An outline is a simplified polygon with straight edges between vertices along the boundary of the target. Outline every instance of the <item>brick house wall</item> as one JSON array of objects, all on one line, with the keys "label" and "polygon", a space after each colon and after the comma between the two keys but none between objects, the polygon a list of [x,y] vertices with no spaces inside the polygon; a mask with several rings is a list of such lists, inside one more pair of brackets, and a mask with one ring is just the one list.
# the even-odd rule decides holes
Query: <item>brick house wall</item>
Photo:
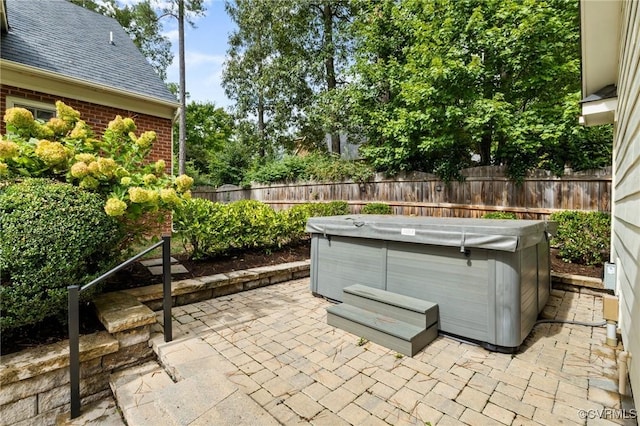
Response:
[{"label": "brick house wall", "polygon": [[[166,172],[170,174],[172,161],[172,120],[127,110],[115,108],[77,100],[70,98],[55,96],[31,90],[5,85],[0,85],[0,112],[3,117],[7,107],[6,102],[7,96],[17,98],[54,105],[59,100],[79,111],[83,120],[93,129],[96,134],[102,134],[110,121],[114,119],[116,115],[120,115],[124,118],[129,117],[135,120],[137,128],[136,133],[139,134],[145,131],[156,131],[157,139],[149,156],[150,161],[154,162],[162,158],[166,163]],[[158,230],[158,234],[171,233],[171,222],[169,217],[162,227]],[[4,134],[6,130],[4,120],[0,120],[0,134]]]},{"label": "brick house wall", "polygon": [[[168,166],[166,172],[170,172],[172,141],[172,124],[171,120],[138,113],[137,112],[114,108],[63,97],[55,96],[11,86],[3,85],[0,88],[0,110],[3,116],[6,109],[6,100],[7,96],[54,105],[59,100],[80,112],[82,119],[86,121],[96,133],[101,134],[107,126],[110,121],[114,119],[116,115],[120,115],[124,118],[129,117],[135,120],[137,127],[136,133],[153,130],[157,133],[157,138],[150,155],[150,161],[156,161],[163,158]],[[0,133],[5,134],[5,125],[3,120],[0,124]]]}]

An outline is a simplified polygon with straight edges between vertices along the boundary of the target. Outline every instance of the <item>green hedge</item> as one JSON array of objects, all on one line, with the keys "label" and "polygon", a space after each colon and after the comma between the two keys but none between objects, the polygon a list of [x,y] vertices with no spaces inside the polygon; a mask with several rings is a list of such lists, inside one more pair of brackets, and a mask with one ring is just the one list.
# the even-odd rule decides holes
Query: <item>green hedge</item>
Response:
[{"label": "green hedge", "polygon": [[605,261],[610,247],[611,218],[609,214],[600,212],[568,211],[552,213],[550,220],[558,222],[557,234],[552,241],[552,245],[558,247],[561,258],[567,262],[589,265],[598,265]]},{"label": "green hedge", "polygon": [[369,203],[364,206],[361,211],[362,214],[374,214],[389,215],[393,213],[391,206],[385,203],[373,202],[375,203]]},{"label": "green hedge", "polygon": [[298,205],[285,211],[276,211],[266,204],[253,200],[246,200],[234,202],[228,204],[214,203],[204,199],[192,199],[177,210],[174,216],[174,225],[180,236],[190,247],[192,258],[199,259],[229,254],[235,251],[250,249],[273,249],[297,242],[306,236],[305,227],[308,218],[314,216],[327,216],[349,214],[348,205],[345,201],[335,201],[328,203],[309,203]]},{"label": "green hedge", "polygon": [[517,217],[515,213],[511,212],[506,212],[497,211],[493,212],[490,212],[486,213],[481,217],[484,219],[506,219],[513,220],[517,219]]},{"label": "green hedge", "polygon": [[105,215],[104,200],[96,194],[89,193],[69,184],[42,179],[28,179],[21,183],[10,185],[0,192],[0,262],[2,313],[0,320],[0,330],[4,331],[40,322],[44,319],[53,316],[64,317],[67,304],[67,286],[75,284],[83,285],[98,274],[109,268],[117,257],[114,251],[121,239],[118,220]]}]

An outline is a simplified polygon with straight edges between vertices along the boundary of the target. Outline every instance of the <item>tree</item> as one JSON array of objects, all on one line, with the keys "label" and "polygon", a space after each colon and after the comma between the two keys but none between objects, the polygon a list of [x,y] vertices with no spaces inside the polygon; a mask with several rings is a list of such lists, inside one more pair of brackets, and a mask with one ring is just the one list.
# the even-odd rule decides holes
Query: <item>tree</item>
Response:
[{"label": "tree", "polygon": [[303,23],[293,34],[300,39],[299,43],[303,48],[299,50],[307,55],[303,59],[308,65],[310,79],[314,84],[314,95],[309,101],[310,106],[304,111],[311,121],[315,120],[320,122],[324,130],[330,134],[331,144],[331,152],[339,155],[341,151],[339,131],[344,125],[340,112],[332,100],[336,90],[345,83],[344,75],[349,62],[349,46],[350,26],[355,10],[353,2],[340,0],[327,0],[316,2],[308,2],[303,0],[298,4],[299,14],[298,22]]},{"label": "tree", "polygon": [[[574,101],[579,87],[579,23],[577,2],[551,0],[546,2],[505,0],[436,0],[432,1],[407,0],[400,2],[362,3],[356,26],[357,54],[354,69],[356,82],[343,101],[355,105],[357,120],[367,132],[369,142],[361,151],[378,169],[390,172],[409,169],[435,172],[447,179],[458,178],[460,168],[475,164],[506,164],[513,178],[521,177],[529,168],[539,166],[557,149],[557,145],[571,130],[566,121],[567,102]],[[579,126],[575,116],[573,128]]]},{"label": "tree", "polygon": [[338,130],[342,127],[340,111],[331,100],[331,93],[344,83],[343,73],[348,64],[348,28],[353,11],[351,3],[345,0],[324,0],[314,1],[298,0],[286,2],[274,0],[240,0],[227,3],[227,10],[239,29],[230,36],[228,58],[225,67],[223,83],[228,96],[236,101],[236,113],[241,120],[255,117],[258,137],[262,144],[261,153],[266,155],[274,146],[291,145],[295,137],[298,145],[303,140],[308,140],[306,146],[317,146],[323,143],[325,133],[331,133],[334,153],[340,151]]},{"label": "tree", "polygon": [[184,112],[186,108],[186,89],[184,39],[184,25],[185,21],[194,27],[193,18],[205,13],[204,0],[168,0],[157,3],[150,0],[144,0],[132,6],[118,7],[118,0],[104,0],[104,4],[93,0],[71,0],[75,3],[100,13],[116,18],[134,40],[136,44],[155,68],[162,79],[166,79],[166,69],[171,62],[170,41],[165,37],[160,35],[162,28],[160,22],[162,18],[169,16],[173,17],[178,21],[179,43],[179,70],[180,78],[178,96],[180,104],[179,130],[179,153],[178,158],[179,174],[184,174],[186,157],[186,125]]},{"label": "tree", "polygon": [[260,158],[277,150],[277,146],[292,141],[291,132],[300,116],[304,102],[311,92],[306,80],[304,63],[297,60],[300,56],[299,47],[292,42],[292,34],[289,30],[291,23],[291,9],[288,3],[275,0],[240,0],[226,3],[226,10],[239,28],[230,35],[227,57],[223,74],[223,84],[227,96],[235,101],[235,115],[241,120],[246,121],[255,116]]},{"label": "tree", "polygon": [[179,44],[179,101],[180,105],[179,128],[179,144],[178,167],[178,174],[185,174],[186,152],[186,81],[184,33],[184,27],[185,19],[191,26],[195,26],[193,19],[197,16],[203,15],[205,11],[204,0],[169,0],[162,3],[161,13],[158,19],[168,16],[174,17],[178,21]]},{"label": "tree", "polygon": [[[234,131],[233,117],[222,108],[217,107],[212,103],[191,102],[187,105],[185,117],[186,125],[189,129],[186,141],[186,157],[198,175],[210,175],[215,172],[213,165],[230,140]],[[174,126],[174,133],[180,131]]]}]

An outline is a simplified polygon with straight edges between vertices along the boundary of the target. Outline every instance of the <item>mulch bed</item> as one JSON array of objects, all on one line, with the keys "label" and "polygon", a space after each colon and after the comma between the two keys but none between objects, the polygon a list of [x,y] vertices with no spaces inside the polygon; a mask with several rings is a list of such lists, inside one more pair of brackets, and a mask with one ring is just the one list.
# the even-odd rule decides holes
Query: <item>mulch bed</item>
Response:
[{"label": "mulch bed", "polygon": [[[298,261],[309,259],[310,255],[310,241],[305,241],[301,244],[272,251],[258,250],[233,254],[206,260],[191,260],[184,256],[173,256],[190,272],[173,276],[173,280],[181,280],[258,267]],[[162,283],[162,276],[152,275],[147,268],[136,262],[128,268],[115,275],[106,286],[109,291],[113,291],[153,284]]]},{"label": "mulch bed", "polygon": [[603,275],[603,265],[593,266],[588,266],[565,262],[559,257],[557,249],[551,249],[551,269],[553,272],[584,276],[602,279]]},{"label": "mulch bed", "polygon": [[[175,257],[188,269],[189,273],[174,276],[174,280],[180,280],[257,267],[304,260],[310,258],[310,242],[305,240],[302,244],[271,252],[259,251],[246,252],[208,260],[190,260],[184,257]],[[3,335],[0,350],[2,355],[37,346],[56,342],[67,338],[67,328],[56,321],[47,321],[42,324],[21,330],[11,336]],[[153,284],[161,283],[162,278],[151,274],[147,268],[137,262],[111,278],[105,288],[107,292]],[[551,268],[554,272],[602,278],[603,266],[585,266],[563,262],[557,255],[557,250],[551,249]],[[105,329],[92,312],[91,306],[81,306],[81,333],[89,333]]]}]

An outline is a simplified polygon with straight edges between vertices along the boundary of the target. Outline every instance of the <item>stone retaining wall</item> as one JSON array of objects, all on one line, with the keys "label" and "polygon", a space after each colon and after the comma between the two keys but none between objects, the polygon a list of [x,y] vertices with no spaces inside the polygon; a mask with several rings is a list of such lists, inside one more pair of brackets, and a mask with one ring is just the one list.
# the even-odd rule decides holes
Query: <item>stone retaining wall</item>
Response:
[{"label": "stone retaining wall", "polygon": [[[80,389],[82,406],[112,395],[108,378],[112,373],[146,361],[154,356],[150,343],[152,324],[156,324],[156,315],[152,309],[162,310],[162,284],[103,294],[96,297],[94,303],[98,317],[107,330],[80,337],[81,384]],[[70,411],[69,358],[69,344],[66,340],[57,343],[3,356],[0,365],[0,426],[11,425],[53,425]],[[309,276],[309,261],[303,261],[239,271],[194,279],[172,282],[172,299],[174,307],[210,298]]]},{"label": "stone retaining wall", "polygon": [[[0,425],[55,425],[57,417],[70,410],[69,357],[69,341],[65,340],[54,344],[23,351],[2,357],[0,368]],[[81,380],[80,385],[80,393],[82,405],[110,396],[109,375],[113,372],[147,360],[153,356],[153,352],[148,343],[150,336],[150,324],[155,322],[155,313],[129,296],[129,305],[134,302],[146,310],[146,314],[117,331],[109,332],[108,322],[105,326],[108,330],[80,337]]]}]

